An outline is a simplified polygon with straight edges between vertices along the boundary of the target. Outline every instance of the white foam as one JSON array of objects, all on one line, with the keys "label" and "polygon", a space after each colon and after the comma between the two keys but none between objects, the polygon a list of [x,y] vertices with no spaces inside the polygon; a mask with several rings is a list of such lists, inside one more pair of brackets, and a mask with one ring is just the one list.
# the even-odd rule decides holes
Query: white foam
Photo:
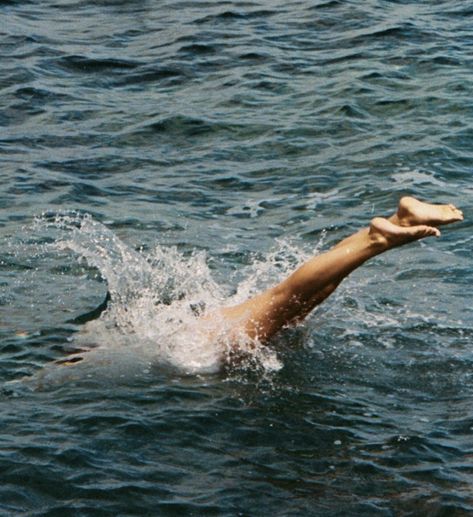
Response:
[{"label": "white foam", "polygon": [[[137,252],[122,241],[108,228],[88,215],[71,213],[39,218],[34,224],[43,231],[51,228],[59,232],[54,248],[62,251],[71,250],[85,260],[89,266],[96,268],[107,283],[112,298],[107,309],[99,318],[85,325],[75,338],[75,344],[81,347],[94,347],[94,356],[101,350],[118,354],[133,351],[142,359],[146,358],[151,363],[169,364],[186,374],[217,372],[227,360],[235,337],[234,329],[228,329],[219,317],[203,324],[202,314],[239,303],[282,278],[309,255],[288,243],[278,241],[276,249],[263,258],[255,261],[241,274],[235,293],[229,296],[230,285],[219,285],[214,279],[208,266],[206,253],[198,251],[185,255],[173,247],[156,246],[151,252]],[[251,359],[250,363],[268,371],[279,370],[282,364],[272,349],[257,342],[249,344],[247,336],[239,336],[239,345]]]}]

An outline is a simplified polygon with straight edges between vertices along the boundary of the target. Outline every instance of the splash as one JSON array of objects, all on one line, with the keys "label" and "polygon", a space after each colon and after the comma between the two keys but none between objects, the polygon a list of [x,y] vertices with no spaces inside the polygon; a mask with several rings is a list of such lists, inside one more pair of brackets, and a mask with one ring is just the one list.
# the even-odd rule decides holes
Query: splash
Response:
[{"label": "splash", "polygon": [[[135,356],[152,364],[168,364],[187,374],[216,372],[228,361],[231,354],[230,330],[223,321],[213,319],[204,323],[203,314],[239,303],[287,275],[289,271],[307,258],[306,253],[287,243],[279,242],[276,250],[247,267],[236,287],[218,284],[212,276],[206,252],[195,251],[186,255],[174,247],[156,246],[151,252],[137,251],[126,244],[110,229],[86,214],[70,213],[38,218],[35,223],[37,231],[45,232],[54,229],[59,235],[50,246],[63,252],[70,250],[99,272],[108,285],[111,301],[99,318],[84,325],[74,338],[76,346],[92,351],[83,355],[97,362],[106,352],[108,362],[115,355]],[[248,359],[247,364],[270,373],[283,367],[274,350],[257,342],[248,343],[247,336],[241,336],[238,345]]]}]

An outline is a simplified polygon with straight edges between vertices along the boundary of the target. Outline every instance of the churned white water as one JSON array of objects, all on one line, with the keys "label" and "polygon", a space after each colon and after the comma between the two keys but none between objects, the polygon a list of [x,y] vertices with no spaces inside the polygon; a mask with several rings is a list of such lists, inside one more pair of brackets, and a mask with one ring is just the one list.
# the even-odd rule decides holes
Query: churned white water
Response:
[{"label": "churned white water", "polygon": [[42,246],[48,253],[71,252],[78,260],[95,269],[105,281],[111,297],[106,310],[98,318],[84,324],[73,338],[74,347],[87,351],[80,354],[84,365],[106,363],[112,370],[114,363],[133,362],[151,366],[155,364],[168,365],[186,374],[214,373],[228,362],[235,344],[243,353],[245,364],[270,372],[280,370],[282,364],[275,351],[257,341],[249,342],[247,336],[240,336],[235,343],[235,335],[222,318],[201,319],[203,315],[213,312],[218,315],[219,308],[237,304],[281,279],[308,257],[308,253],[288,243],[278,242],[276,248],[261,258],[256,259],[242,272],[238,272],[239,279],[236,285],[219,284],[214,278],[205,252],[197,251],[186,254],[173,247],[156,246],[150,251],[136,251],[116,236],[114,232],[88,214],[64,213],[37,218],[34,224],[34,233],[54,235],[54,241]]}]

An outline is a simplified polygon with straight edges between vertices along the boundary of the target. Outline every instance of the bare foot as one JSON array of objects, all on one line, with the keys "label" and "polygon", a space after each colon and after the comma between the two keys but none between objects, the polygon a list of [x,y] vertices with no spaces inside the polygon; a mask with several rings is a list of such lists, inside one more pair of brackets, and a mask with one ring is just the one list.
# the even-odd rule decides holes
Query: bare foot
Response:
[{"label": "bare foot", "polygon": [[376,217],[371,222],[369,230],[369,235],[375,245],[380,247],[381,251],[430,236],[440,236],[440,232],[437,228],[423,224],[411,226],[400,226],[395,224],[389,220],[381,217]]},{"label": "bare foot", "polygon": [[463,213],[452,204],[444,205],[431,204],[422,202],[412,197],[403,197],[400,201],[397,214],[390,219],[391,223],[404,227],[419,225],[438,226],[452,223],[463,220]]}]

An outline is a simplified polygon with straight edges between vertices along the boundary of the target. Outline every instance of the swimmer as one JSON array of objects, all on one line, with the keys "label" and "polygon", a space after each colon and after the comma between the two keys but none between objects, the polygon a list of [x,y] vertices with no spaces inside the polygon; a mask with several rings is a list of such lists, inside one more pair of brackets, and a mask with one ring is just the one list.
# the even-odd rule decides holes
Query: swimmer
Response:
[{"label": "swimmer", "polygon": [[[277,285],[236,306],[223,308],[204,317],[207,321],[216,318],[223,319],[225,326],[236,336],[246,336],[250,339],[265,343],[279,331],[284,328],[302,321],[314,308],[325,300],[349,274],[369,259],[391,249],[429,236],[440,236],[439,226],[463,220],[463,213],[452,205],[435,205],[422,202],[412,197],[402,197],[396,213],[388,218],[374,217],[369,226],[346,238],[325,253],[315,256],[296,270],[286,279]],[[235,338],[234,342],[241,342]]]},{"label": "swimmer", "polygon": [[[217,329],[225,329],[225,340],[236,353],[241,342],[255,342],[266,343],[283,328],[302,322],[311,311],[328,297],[347,276],[369,259],[393,248],[430,236],[440,237],[439,226],[463,220],[463,213],[452,205],[437,205],[425,203],[411,197],[402,197],[396,213],[388,218],[374,217],[369,226],[346,238],[325,253],[315,256],[293,272],[290,276],[280,283],[236,306],[224,307],[201,316],[201,329],[206,338],[218,342],[222,335]],[[82,360],[83,356],[79,354],[56,363],[71,366]],[[107,299],[100,308],[92,312],[96,318],[106,307]]]}]

